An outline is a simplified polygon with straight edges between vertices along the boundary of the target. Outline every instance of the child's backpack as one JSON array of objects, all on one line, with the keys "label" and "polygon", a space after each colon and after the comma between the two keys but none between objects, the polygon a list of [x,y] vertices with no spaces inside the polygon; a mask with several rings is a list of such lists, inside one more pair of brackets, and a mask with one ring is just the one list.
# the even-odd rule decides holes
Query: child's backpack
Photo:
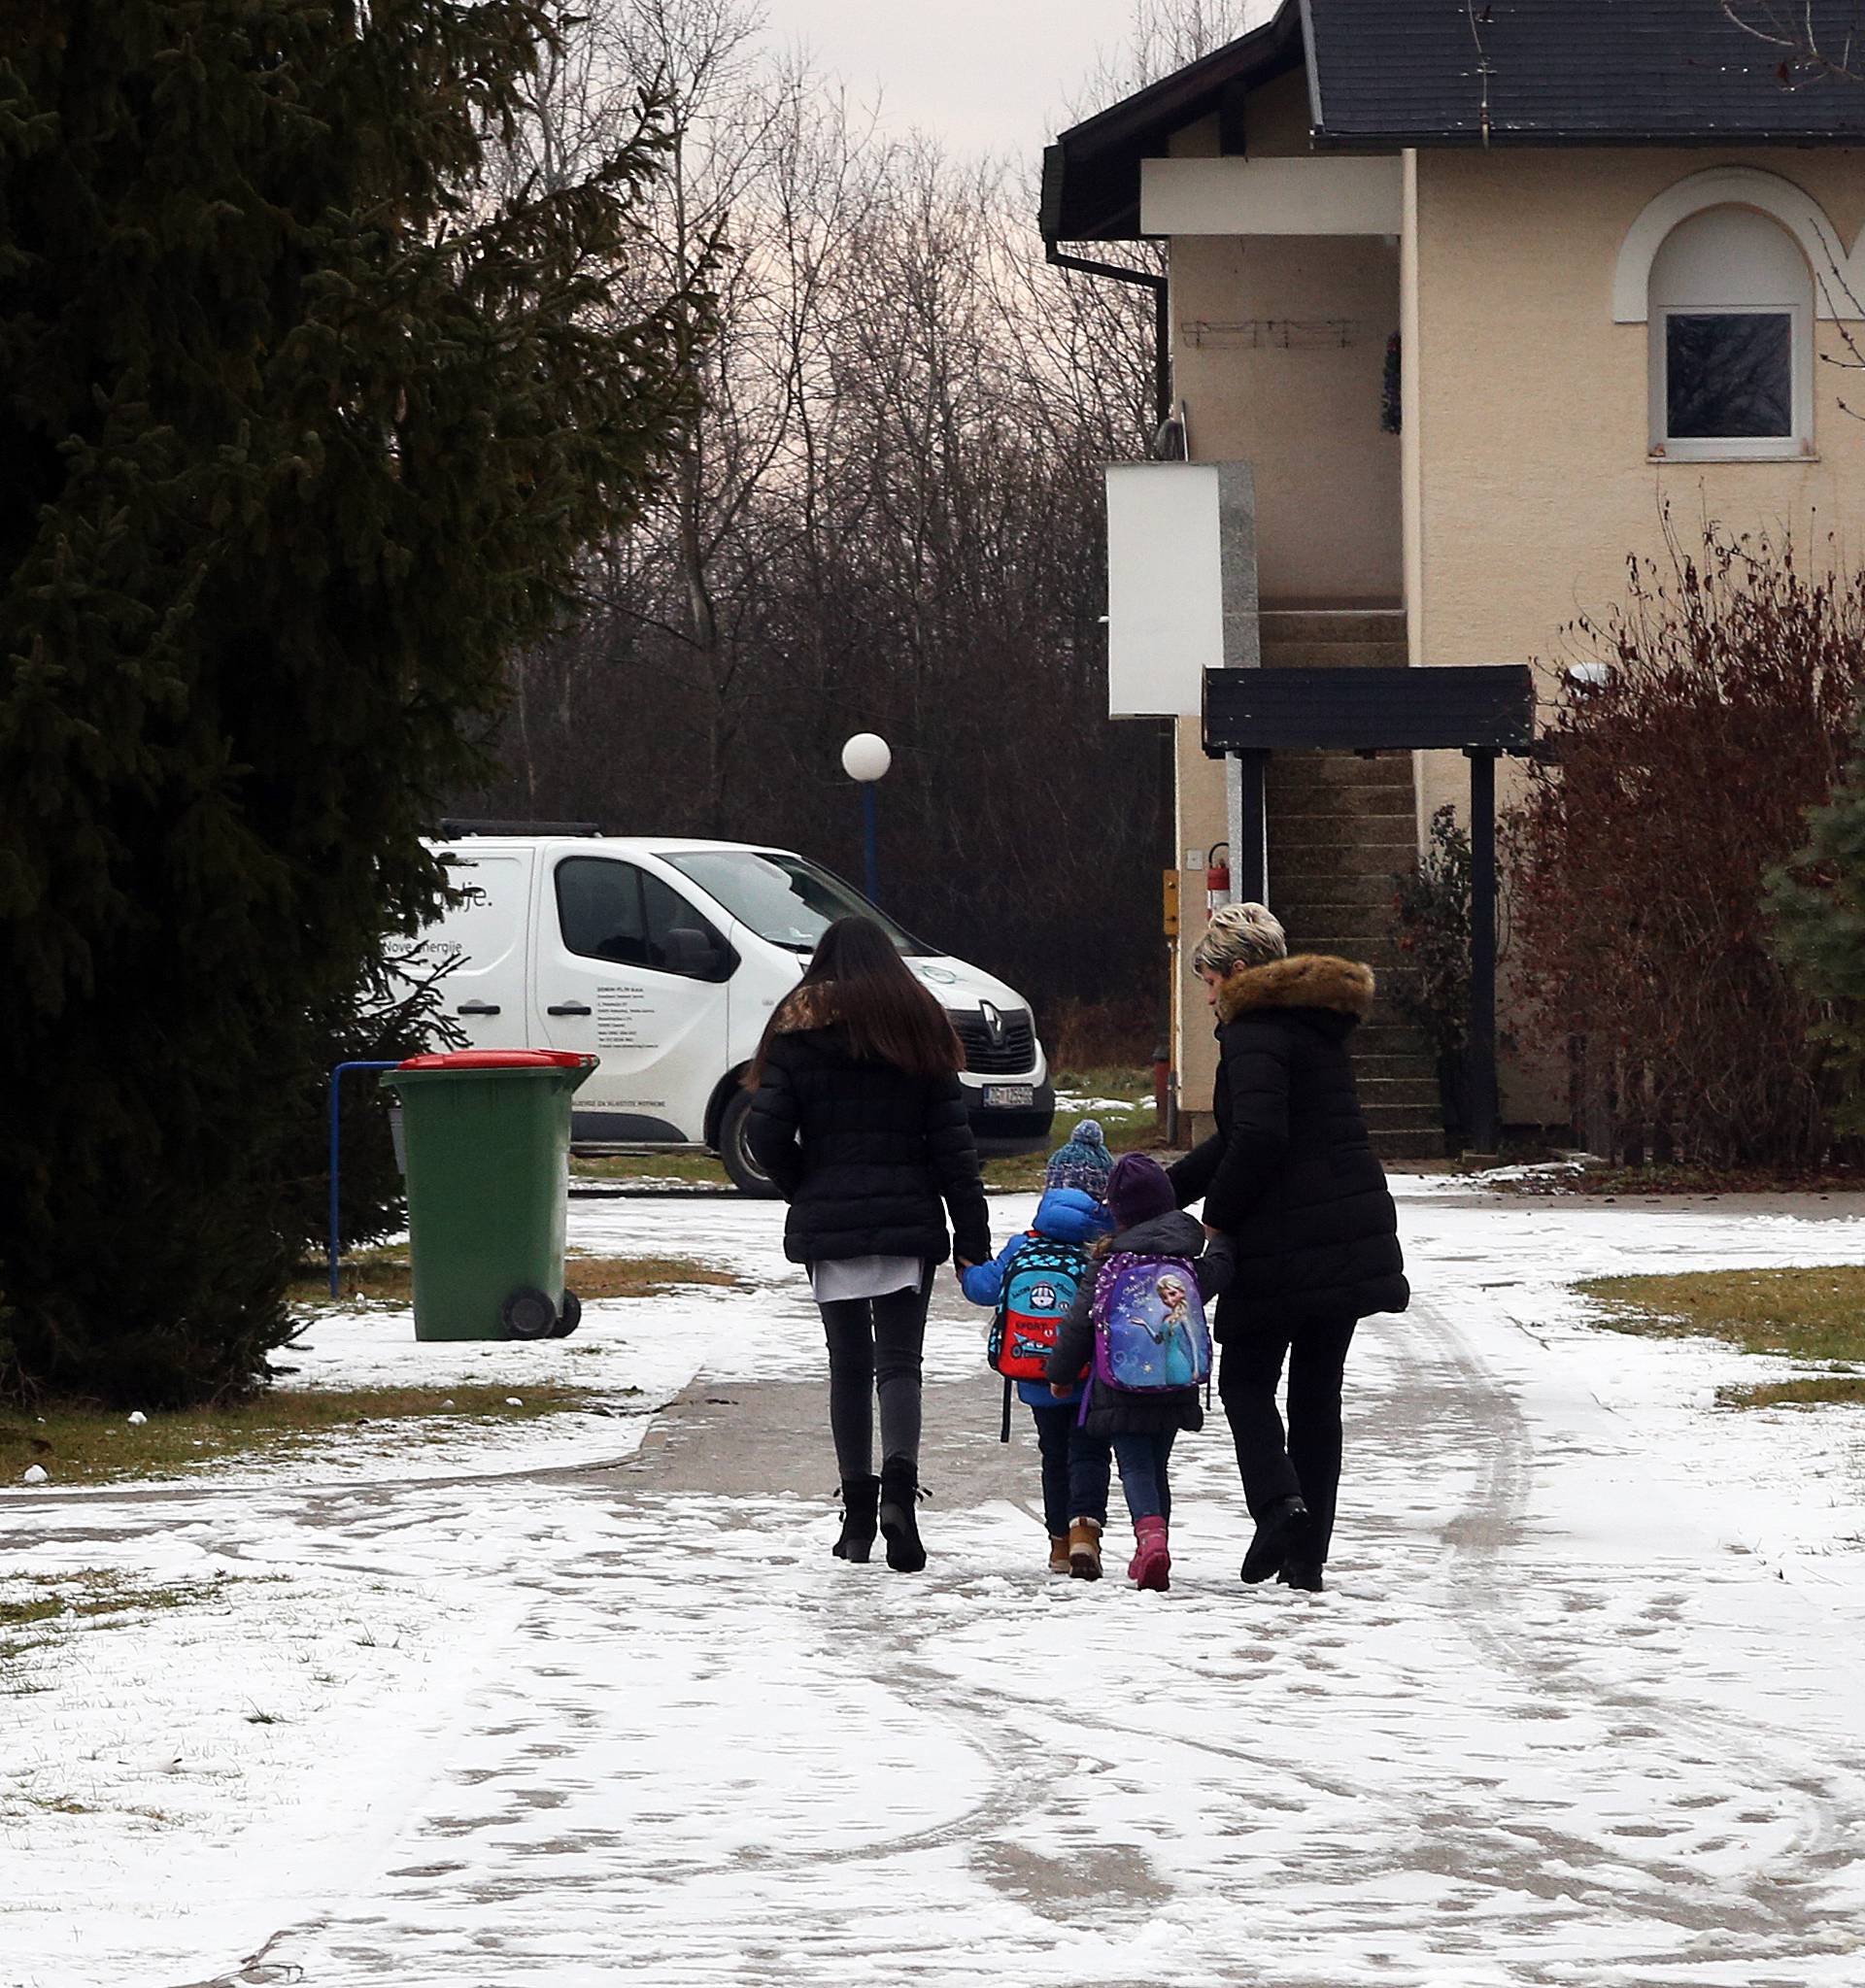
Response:
[{"label": "child's backpack", "polygon": [[1094,1385],[1131,1393],[1153,1393],[1204,1385],[1211,1371],[1211,1343],[1196,1274],[1187,1258],[1116,1251],[1103,1258],[1097,1272],[1092,1312],[1095,1329]]},{"label": "child's backpack", "polygon": [[1084,1246],[1042,1237],[1034,1232],[1010,1263],[990,1330],[988,1360],[992,1367],[1009,1380],[1045,1380],[1048,1358],[1088,1269],[1089,1258]]}]

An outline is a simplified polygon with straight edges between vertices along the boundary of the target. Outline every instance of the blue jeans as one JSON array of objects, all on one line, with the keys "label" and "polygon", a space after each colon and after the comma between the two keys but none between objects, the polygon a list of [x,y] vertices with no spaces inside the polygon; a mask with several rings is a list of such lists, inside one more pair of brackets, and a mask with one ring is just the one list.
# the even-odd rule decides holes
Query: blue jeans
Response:
[{"label": "blue jeans", "polygon": [[1079,1404],[1071,1402],[1046,1406],[1030,1405],[1036,1429],[1041,1464],[1045,1524],[1052,1538],[1066,1535],[1073,1519],[1086,1516],[1105,1525],[1112,1455],[1106,1438],[1092,1435],[1078,1427]]},{"label": "blue jeans", "polygon": [[1132,1518],[1136,1524],[1141,1518],[1157,1517],[1170,1522],[1171,1500],[1168,1470],[1176,1431],[1170,1429],[1157,1432],[1119,1433],[1112,1438],[1112,1451],[1119,1467],[1123,1492]]}]

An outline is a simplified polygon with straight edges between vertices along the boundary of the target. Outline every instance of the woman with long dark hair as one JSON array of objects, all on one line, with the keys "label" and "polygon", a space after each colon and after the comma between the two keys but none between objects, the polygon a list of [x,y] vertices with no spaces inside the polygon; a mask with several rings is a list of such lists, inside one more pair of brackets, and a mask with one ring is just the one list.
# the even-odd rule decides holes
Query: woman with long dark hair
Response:
[{"label": "woman with long dark hair", "polygon": [[[786,1257],[807,1266],[825,1327],[830,1360],[830,1419],[841,1482],[844,1523],[833,1552],[843,1560],[866,1562],[879,1524],[891,1568],[916,1572],[926,1564],[915,1514],[921,1425],[921,1354],[933,1269],[953,1252],[962,1268],[991,1256],[984,1192],[961,1086],[962,1047],[943,1006],[915,979],[880,926],[852,916],[829,927],[800,984],[775,1008],[744,1082],[754,1095],[746,1129],[748,1149],[790,1204],[785,1230]],[[873,1469],[873,1419],[878,1394],[882,1466]]]}]

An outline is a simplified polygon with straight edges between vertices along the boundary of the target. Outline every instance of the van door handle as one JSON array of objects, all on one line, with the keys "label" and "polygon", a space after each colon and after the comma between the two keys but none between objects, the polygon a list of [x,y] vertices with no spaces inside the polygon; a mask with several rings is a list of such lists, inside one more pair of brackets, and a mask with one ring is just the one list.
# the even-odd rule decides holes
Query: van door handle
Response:
[{"label": "van door handle", "polygon": [[547,1014],[554,1017],[572,1016],[590,1016],[593,1011],[590,1005],[575,1001],[551,1005],[547,1009]]},{"label": "van door handle", "polygon": [[494,1016],[500,1013],[500,1007],[496,1004],[492,1004],[477,1000],[457,1006],[457,1013],[463,1016]]}]

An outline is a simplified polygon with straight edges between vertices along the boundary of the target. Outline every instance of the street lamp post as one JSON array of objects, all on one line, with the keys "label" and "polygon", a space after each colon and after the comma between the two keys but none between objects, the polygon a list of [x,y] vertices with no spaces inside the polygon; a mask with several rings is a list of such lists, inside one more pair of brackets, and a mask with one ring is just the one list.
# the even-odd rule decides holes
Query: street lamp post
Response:
[{"label": "street lamp post", "polygon": [[862,789],[866,894],[872,902],[879,903],[876,785],[891,768],[892,755],[887,742],[875,733],[865,732],[853,735],[843,745],[841,758],[845,772]]}]

